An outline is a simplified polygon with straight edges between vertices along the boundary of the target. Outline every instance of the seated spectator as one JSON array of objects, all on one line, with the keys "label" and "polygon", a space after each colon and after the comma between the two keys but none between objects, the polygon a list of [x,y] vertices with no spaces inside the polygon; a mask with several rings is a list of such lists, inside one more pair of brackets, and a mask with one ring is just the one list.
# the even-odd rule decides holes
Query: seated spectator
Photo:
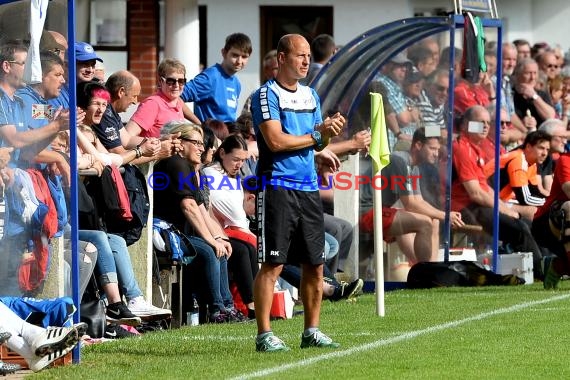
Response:
[{"label": "seated spectator", "polygon": [[551,137],[550,144],[550,150],[546,159],[542,164],[538,166],[538,173],[542,178],[542,185],[541,190],[542,194],[546,195],[550,194],[550,190],[552,186],[552,181],[556,164],[560,155],[566,151],[566,145],[568,140],[566,128],[563,122],[557,119],[548,119],[543,122],[537,130],[545,132]]},{"label": "seated spectator", "polygon": [[[156,94],[148,97],[140,103],[137,109],[125,127],[130,136],[155,137],[159,137],[163,126],[168,122],[174,120],[184,120],[184,115],[183,111],[184,103],[180,97],[186,81],[186,69],[182,62],[175,59],[166,58],[160,63],[157,69],[158,79],[158,90]],[[199,122],[198,118],[192,117],[189,113],[189,118],[194,122]]]},{"label": "seated spectator", "polygon": [[[536,131],[527,135],[521,148],[509,152],[505,154],[501,155],[499,164],[500,172],[500,187],[499,198],[504,201],[513,203],[513,209],[518,212],[523,217],[532,221],[536,209],[544,204],[545,198],[540,192],[538,185],[537,165],[539,165],[546,159],[549,150],[551,137],[544,132],[540,131]],[[495,170],[495,161],[494,159],[487,162],[484,168],[485,175],[492,180]]]},{"label": "seated spectator", "polygon": [[79,342],[81,338],[85,333],[87,327],[85,323],[81,323],[77,324],[72,327],[48,327],[47,329],[27,323],[0,301],[0,335],[10,349],[14,351],[25,359],[29,367],[32,371],[37,372],[43,369],[56,360],[68,354]]},{"label": "seated spectator", "polygon": [[[461,212],[464,223],[481,225],[484,231],[489,235],[493,234],[494,204],[494,197],[492,188],[488,185],[483,168],[486,163],[480,144],[487,137],[491,121],[489,112],[482,106],[473,106],[466,111],[461,127],[461,135],[453,144],[453,156],[454,178],[452,184],[451,206],[453,211]],[[539,278],[540,272],[539,267],[542,254],[531,234],[529,223],[520,219],[520,215],[509,205],[499,199],[499,239],[504,243],[509,243],[515,251],[533,253],[535,276]]]},{"label": "seated spectator", "polygon": [[248,310],[248,318],[253,319],[255,315],[253,297],[253,282],[258,270],[256,247],[257,247],[257,238],[249,229],[249,224],[244,207],[245,198],[243,188],[239,178],[239,172],[248,155],[246,141],[238,135],[229,135],[222,143],[214,155],[212,164],[203,169],[208,182],[211,210],[218,221],[224,229],[225,234],[229,237],[232,248],[232,254],[228,260],[228,269],[237,285],[241,297]]},{"label": "seated spectator", "polygon": [[[446,215],[444,211],[435,208],[423,199],[422,192],[429,189],[421,189],[418,180],[420,176],[418,165],[427,162],[434,164],[438,157],[440,146],[440,136],[427,137],[423,128],[418,128],[414,134],[411,148],[409,152],[395,152],[390,155],[390,164],[382,170],[381,175],[389,181],[402,181],[397,184],[393,182],[382,191],[383,219],[383,228],[385,235],[385,239],[396,238],[402,251],[412,263],[437,260],[439,247],[439,221],[445,220]],[[373,228],[373,210],[368,210],[361,218],[361,229],[365,232],[371,232]],[[452,212],[449,217],[453,227],[460,227],[464,224],[459,212]],[[401,236],[416,231],[416,237],[411,241],[409,236]],[[394,204],[399,201],[403,205],[403,209],[392,208]]]},{"label": "seated spectator", "polygon": [[[378,81],[383,85],[386,90],[386,97],[391,105],[395,114],[399,126],[406,125],[413,121],[413,116],[406,105],[405,96],[401,87],[408,71],[412,69],[412,62],[406,57],[405,53],[400,53],[395,56],[383,67],[382,72],[378,77]],[[389,128],[388,133],[389,146],[392,150],[401,131],[395,133]]]},{"label": "seated spectator", "polygon": [[438,126],[442,133],[442,137],[446,136],[447,117],[446,112],[449,89],[449,71],[437,68],[425,81],[424,90],[420,96],[418,107],[420,111],[420,117],[423,122],[424,127]]},{"label": "seated spectator", "polygon": [[436,70],[439,59],[439,47],[435,55],[429,48],[424,46],[419,42],[408,49],[408,57],[412,62],[413,64],[422,75],[423,77],[427,77]]},{"label": "seated spectator", "polygon": [[535,89],[536,87],[538,75],[538,66],[533,59],[528,58],[518,61],[513,74],[513,99],[516,113],[528,130],[532,131],[546,119],[555,117],[555,111],[552,106],[551,99],[548,93],[544,91]]},{"label": "seated spectator", "polygon": [[[419,106],[420,98],[423,91],[424,82],[424,78],[421,72],[420,72],[414,67],[408,71],[402,85],[403,91],[405,98],[407,109],[410,113],[410,122],[404,125],[400,124],[400,129],[402,133],[407,135],[411,138],[418,127],[424,126],[421,117]],[[410,150],[411,140],[401,140],[394,146],[394,150],[402,150],[406,151]]]},{"label": "seated spectator", "polygon": [[479,72],[479,80],[477,83],[473,83],[468,80],[461,78],[456,78],[456,83],[454,91],[454,114],[456,118],[463,115],[467,109],[475,105],[486,106],[490,104],[496,97],[494,86],[487,72]]},{"label": "seated spectator", "polygon": [[203,132],[201,127],[187,122],[170,122],[163,133],[179,133],[183,148],[178,153],[157,163],[154,170],[163,173],[169,180],[167,188],[155,187],[154,198],[154,216],[172,224],[187,234],[198,255],[191,263],[183,268],[187,272],[193,283],[189,288],[184,289],[185,300],[191,298],[192,291],[198,292],[200,301],[208,305],[209,321],[219,323],[244,319],[235,310],[228,282],[227,259],[232,253],[232,247],[227,236],[219,225],[208,212],[204,202],[209,201],[202,190],[204,186],[199,185],[201,158],[204,151]]},{"label": "seated spectator", "polygon": [[557,289],[562,276],[570,274],[570,195],[568,190],[570,182],[570,156],[567,152],[560,156],[554,172],[554,180],[550,194],[547,198],[545,203],[536,212],[532,225],[532,234],[540,245],[550,250],[555,256],[545,256],[540,264],[543,270],[544,276],[544,280],[543,285],[545,289]]}]

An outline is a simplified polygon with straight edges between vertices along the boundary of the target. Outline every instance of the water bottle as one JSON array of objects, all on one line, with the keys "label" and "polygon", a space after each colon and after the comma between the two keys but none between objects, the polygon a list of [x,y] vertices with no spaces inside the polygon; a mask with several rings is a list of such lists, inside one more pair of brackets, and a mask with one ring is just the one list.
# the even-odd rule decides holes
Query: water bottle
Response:
[{"label": "water bottle", "polygon": [[192,305],[189,312],[187,312],[187,325],[190,326],[198,326],[199,324],[199,305],[196,297],[192,297]]},{"label": "water bottle", "polygon": [[486,269],[491,271],[492,270],[493,250],[491,246],[489,244],[486,248],[483,260],[483,265],[485,268]]}]

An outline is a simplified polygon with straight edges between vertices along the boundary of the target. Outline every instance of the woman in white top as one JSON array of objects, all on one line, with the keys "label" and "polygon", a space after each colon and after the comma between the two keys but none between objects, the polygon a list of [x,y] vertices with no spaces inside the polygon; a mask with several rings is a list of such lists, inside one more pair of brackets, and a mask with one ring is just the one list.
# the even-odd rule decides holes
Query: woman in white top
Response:
[{"label": "woman in white top", "polygon": [[[222,143],[214,155],[212,163],[203,169],[206,177],[202,180],[207,182],[210,192],[210,210],[223,227],[226,234],[230,239],[233,253],[228,262],[228,268],[236,284],[241,297],[248,310],[248,317],[254,317],[253,290],[253,280],[258,270],[257,258],[255,248],[257,244],[257,237],[249,230],[249,223],[244,206],[244,196],[243,185],[239,176],[240,169],[248,157],[247,144],[242,137],[235,135],[229,135]],[[251,194],[246,198],[251,201]]]}]

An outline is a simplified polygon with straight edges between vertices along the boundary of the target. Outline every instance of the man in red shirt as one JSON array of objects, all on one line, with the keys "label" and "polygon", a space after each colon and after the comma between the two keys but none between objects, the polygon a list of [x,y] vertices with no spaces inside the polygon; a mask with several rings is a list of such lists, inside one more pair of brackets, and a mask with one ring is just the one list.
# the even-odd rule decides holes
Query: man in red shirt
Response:
[{"label": "man in red shirt", "polygon": [[[461,212],[463,221],[467,224],[478,224],[482,226],[484,231],[491,234],[493,230],[493,218],[494,192],[487,182],[483,168],[486,162],[480,146],[481,142],[487,137],[491,121],[489,112],[483,106],[473,106],[466,110],[461,126],[461,135],[453,145],[453,153],[454,179],[452,185],[452,193],[451,206],[452,210]],[[535,274],[540,264],[541,252],[530,232],[530,224],[520,219],[520,215],[504,202],[499,199],[499,239],[504,243],[509,243],[515,251],[526,252],[532,252],[535,263]]]},{"label": "man in red shirt", "polygon": [[544,274],[544,289],[553,289],[557,288],[562,275],[570,274],[570,153],[565,153],[560,156],[557,162],[554,174],[554,179],[551,191],[544,205],[537,210],[532,225],[532,233],[540,244],[548,249],[557,256],[546,256],[541,262]]}]

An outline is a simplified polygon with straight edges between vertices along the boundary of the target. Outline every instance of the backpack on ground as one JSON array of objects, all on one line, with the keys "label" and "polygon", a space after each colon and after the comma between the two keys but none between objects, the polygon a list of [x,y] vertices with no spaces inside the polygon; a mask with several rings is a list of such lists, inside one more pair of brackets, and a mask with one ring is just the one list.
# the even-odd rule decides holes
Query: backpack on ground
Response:
[{"label": "backpack on ground", "polygon": [[451,262],[423,262],[413,265],[408,274],[407,283],[407,287],[415,289],[441,287],[464,286],[507,285],[520,285],[525,283],[525,280],[513,275],[500,275],[486,269],[476,262],[468,261],[455,261]]}]

